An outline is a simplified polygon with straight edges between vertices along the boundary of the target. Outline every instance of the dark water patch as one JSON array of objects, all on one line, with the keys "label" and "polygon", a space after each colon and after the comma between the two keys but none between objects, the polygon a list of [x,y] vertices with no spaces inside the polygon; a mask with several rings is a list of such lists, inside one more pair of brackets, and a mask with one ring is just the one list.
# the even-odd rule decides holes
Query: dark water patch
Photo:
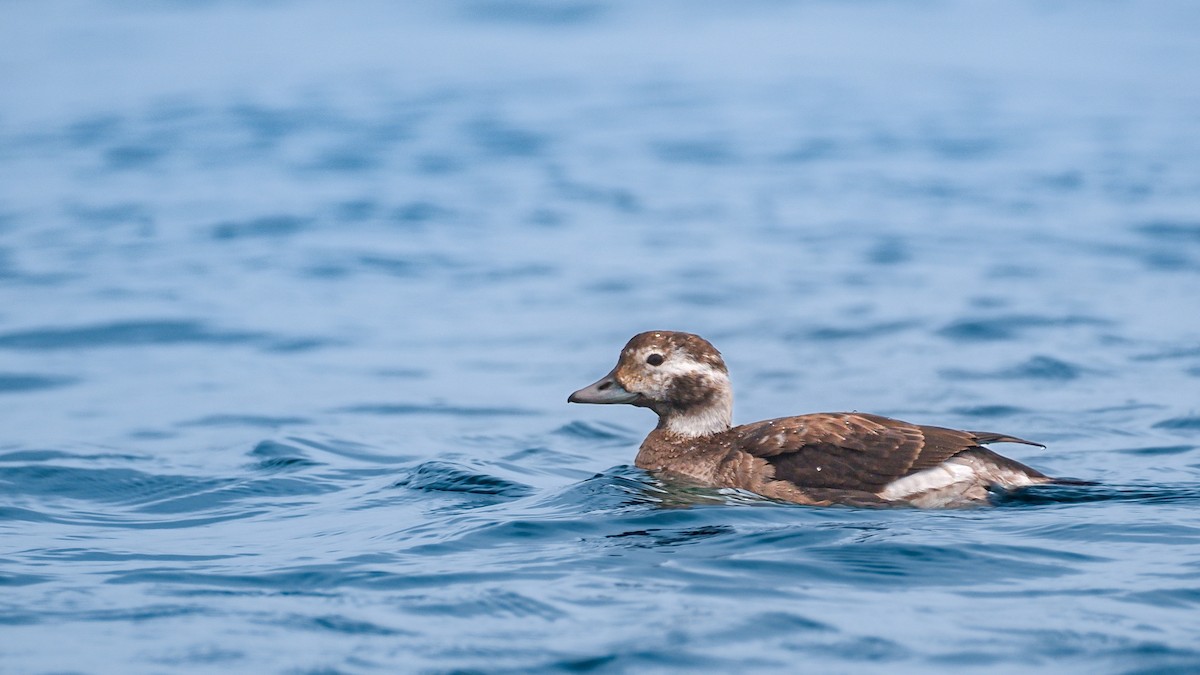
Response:
[{"label": "dark water patch", "polygon": [[551,491],[539,494],[534,506],[540,510],[570,514],[641,512],[651,508],[656,508],[671,498],[670,492],[662,485],[650,478],[646,472],[631,466],[620,466]]},{"label": "dark water patch", "polygon": [[260,442],[248,455],[258,460],[255,469],[262,471],[298,470],[318,466],[322,464],[311,459],[299,448],[295,446],[268,440]]},{"label": "dark water patch", "polygon": [[1145,650],[1139,649],[1133,654],[1126,655],[1131,661],[1141,657],[1147,657],[1160,656],[1167,659],[1183,661],[1182,663],[1162,664],[1146,667],[1138,667],[1124,671],[1121,675],[1194,675],[1200,667],[1200,652],[1189,652],[1185,650],[1172,650],[1161,646],[1152,654],[1147,654]]},{"label": "dark water patch", "polygon": [[509,617],[521,619],[540,619],[546,621],[552,621],[568,617],[569,614],[546,602],[540,601],[523,594],[512,591],[490,589],[474,597],[459,602],[420,601],[409,604],[405,610],[418,614],[439,615],[458,617]]},{"label": "dark water patch", "polygon": [[1200,244],[1200,222],[1154,221],[1134,227],[1135,231],[1144,236],[1170,245],[1189,244]]},{"label": "dark water patch", "polygon": [[253,103],[246,103],[233,106],[228,112],[234,123],[248,131],[254,145],[261,149],[275,146],[281,140],[315,126],[327,117],[327,112],[318,109],[298,107],[294,108],[270,107]]},{"label": "dark water patch", "polygon": [[1067,550],[1045,546],[986,544],[969,544],[969,548],[991,554],[1006,555],[1021,559],[1043,559],[1067,563],[1075,567],[1082,563],[1098,563],[1111,562],[1112,558],[1081,553],[1071,550]]},{"label": "dark water patch", "polygon": [[261,517],[271,511],[264,509],[253,509],[241,507],[215,515],[189,518],[168,519],[156,518],[148,520],[143,520],[122,516],[114,516],[106,514],[96,514],[74,515],[71,520],[64,519],[58,522],[74,525],[102,526],[125,530],[188,530],[216,526],[221,524],[244,520],[251,520]]},{"label": "dark water patch", "polygon": [[942,158],[953,160],[975,160],[987,158],[996,154],[1004,146],[998,139],[990,137],[952,137],[936,135],[926,139],[925,144],[933,153]]},{"label": "dark water patch", "polygon": [[312,351],[342,345],[340,341],[328,339],[311,337],[290,337],[273,339],[265,342],[262,347],[263,351],[272,353],[287,354]]},{"label": "dark water patch", "polygon": [[175,562],[207,562],[236,558],[238,554],[205,555],[134,553],[118,553],[93,549],[72,548],[46,549],[30,556],[34,559],[55,560],[79,562],[126,562],[130,561]]},{"label": "dark water patch", "polygon": [[78,457],[76,455],[58,450],[40,449],[28,449],[26,450],[17,450],[0,455],[0,461],[11,462],[39,462],[48,461],[56,459],[65,459]]},{"label": "dark water patch", "polygon": [[351,271],[348,266],[336,262],[328,261],[323,261],[304,266],[301,272],[303,276],[311,279],[324,280],[332,280],[344,278],[350,275]]},{"label": "dark water patch", "polygon": [[0,334],[0,349],[31,350],[59,350],[152,345],[192,344],[204,344],[209,345],[254,343],[263,339],[264,333],[211,330],[203,322],[192,320],[149,320],[145,321],[126,321],[69,328],[41,328]]},{"label": "dark water patch", "polygon": [[346,458],[367,462],[373,465],[387,465],[411,461],[411,456],[394,452],[386,448],[381,448],[355,441],[343,439],[328,439],[320,440],[295,436],[289,436],[285,440],[300,446]]},{"label": "dark water patch", "polygon": [[717,525],[708,525],[700,527],[675,530],[656,528],[644,530],[633,530],[604,535],[609,539],[623,539],[622,545],[635,547],[656,548],[699,543],[708,538],[717,536],[733,534],[735,531],[733,527]]},{"label": "dark water patch", "polygon": [[795,163],[806,163],[835,158],[846,154],[847,150],[842,143],[830,138],[815,138],[798,143],[791,149],[779,155],[775,159],[780,162]]},{"label": "dark water patch", "polygon": [[687,164],[705,166],[714,166],[730,164],[736,161],[736,156],[731,146],[726,141],[715,139],[693,139],[689,140],[667,141],[656,142],[651,145],[652,152],[661,161],[677,164]]},{"label": "dark water patch", "polygon": [[1189,445],[1175,445],[1171,446],[1153,446],[1116,450],[1122,454],[1146,456],[1165,456],[1183,454],[1195,450],[1197,446]]},{"label": "dark water patch", "polygon": [[427,379],[430,375],[430,371],[425,369],[415,368],[381,368],[372,371],[372,374],[381,378],[394,379]]},{"label": "dark water patch", "polygon": [[375,149],[357,146],[351,146],[342,148],[328,149],[322,152],[306,166],[307,170],[326,172],[349,173],[363,173],[378,169],[382,163]]},{"label": "dark water patch", "polygon": [[[23,519],[52,520],[59,522],[88,523],[124,527],[151,528],[178,528],[252,517],[262,512],[243,507],[235,511],[219,512],[231,505],[271,498],[311,497],[335,489],[319,480],[276,477],[252,479],[238,478],[197,478],[188,476],[151,474],[127,468],[80,468],[49,465],[0,467],[0,490],[11,495],[20,495],[51,504],[60,504],[62,500],[71,500],[94,505],[90,510],[65,513],[24,513]],[[121,506],[142,513],[182,515],[194,517],[170,521],[144,521],[99,505]],[[21,513],[10,513],[10,518],[22,517]],[[52,511],[64,508],[56,505]]]},{"label": "dark water patch", "polygon": [[608,8],[605,4],[597,2],[577,1],[568,3],[550,2],[542,0],[470,0],[463,5],[464,13],[468,18],[483,22],[523,24],[548,27],[573,26],[594,22],[606,13]]},{"label": "dark water patch", "polygon": [[1157,607],[1184,609],[1200,608],[1200,587],[1194,586],[1178,588],[1160,589],[1128,593],[1123,596],[1125,600],[1141,603]]},{"label": "dark water patch", "polygon": [[940,335],[953,340],[970,341],[988,341],[1011,340],[1032,329],[1063,328],[1086,326],[1109,326],[1108,321],[1090,317],[1076,316],[1053,317],[1032,315],[1007,315],[989,318],[967,319],[953,322],[936,332]]},{"label": "dark water patch", "polygon": [[353,262],[354,266],[363,270],[379,272],[394,277],[409,279],[422,278],[437,270],[461,270],[464,266],[457,261],[447,257],[435,254],[426,254],[419,258],[403,257],[392,255],[370,254],[357,257]]},{"label": "dark water patch", "polygon": [[[135,584],[164,584],[174,586],[209,587],[223,591],[260,590],[286,595],[299,594],[316,594],[342,588],[356,588],[382,590],[405,590],[429,588],[450,588],[459,584],[482,583],[498,583],[511,580],[511,573],[501,570],[486,572],[456,572],[420,574],[396,573],[377,570],[348,569],[340,565],[309,565],[260,574],[223,574],[196,572],[171,568],[150,568],[113,572],[105,583],[124,585]],[[552,577],[549,570],[530,574],[534,577]]]},{"label": "dark water patch", "polygon": [[636,279],[620,278],[606,278],[601,277],[596,280],[581,287],[581,291],[590,295],[595,294],[627,295],[641,286]]},{"label": "dark water patch", "polygon": [[10,610],[0,613],[0,626],[29,626],[38,624],[43,617],[38,613],[13,611],[15,610]]},{"label": "dark water patch", "polygon": [[1175,417],[1160,421],[1152,425],[1153,428],[1165,429],[1179,431],[1200,431],[1200,415],[1189,415],[1187,416]]},{"label": "dark water patch", "polygon": [[999,491],[992,494],[990,498],[994,506],[1013,507],[1078,504],[1094,502],[1127,502],[1151,505],[1162,504],[1200,502],[1200,486],[1186,485],[1116,486],[1099,484],[1095,485],[1062,485],[1049,484],[1028,487],[1012,491]]},{"label": "dark water patch", "polygon": [[334,409],[329,412],[338,413],[349,413],[388,416],[431,415],[440,415],[458,417],[522,416],[539,414],[537,411],[525,409],[506,407],[483,407],[455,406],[440,404],[361,404]]},{"label": "dark water patch", "polygon": [[1076,170],[1069,170],[1060,172],[1039,174],[1032,178],[1032,183],[1036,186],[1056,193],[1069,193],[1077,191],[1086,184],[1084,172]]},{"label": "dark water patch", "polygon": [[825,643],[818,643],[806,647],[804,651],[809,652],[818,658],[865,663],[886,663],[911,659],[911,651],[896,641],[876,636],[859,636]]},{"label": "dark water patch", "polygon": [[[1096,522],[1087,524],[1067,523],[1029,528],[1024,534],[1060,541],[1103,542],[1119,542],[1131,544],[1159,545],[1173,547],[1200,542],[1200,528],[1156,522],[1153,527],[1130,527],[1127,523],[1113,524]],[[1196,496],[1194,495],[1183,503],[1196,502]],[[1182,500],[1170,500],[1177,502]]]},{"label": "dark water patch", "polygon": [[1135,361],[1153,361],[1200,358],[1200,347],[1191,346],[1180,348],[1173,348],[1157,352],[1146,354],[1140,354],[1131,358]]},{"label": "dark water patch", "polygon": [[552,433],[556,435],[588,441],[611,441],[632,442],[640,438],[623,427],[611,423],[574,421],[555,429]]},{"label": "dark water patch", "polygon": [[[766,672],[779,669],[783,666],[781,662],[752,655],[740,654],[728,657],[718,656],[706,651],[698,653],[688,647],[686,637],[682,634],[673,632],[653,642],[655,647],[626,648],[610,653],[586,656],[573,656],[548,662],[543,666],[536,666],[529,670],[517,669],[510,671],[515,673],[540,671],[555,672],[649,673],[674,671],[685,672]],[[665,639],[669,644],[663,645]]]},{"label": "dark water patch", "polygon": [[79,612],[45,613],[38,618],[40,622],[62,621],[113,622],[140,622],[189,616],[206,615],[210,616],[217,614],[213,609],[192,605],[157,604],[132,608],[94,610]]},{"label": "dark water patch", "polygon": [[541,154],[548,146],[549,138],[543,134],[526,129],[493,118],[483,118],[468,124],[465,129],[466,136],[480,149],[490,156],[502,158],[528,158]]},{"label": "dark water patch", "polygon": [[287,426],[296,426],[312,424],[312,420],[300,417],[227,414],[216,414],[177,423],[176,426],[183,427],[244,427],[276,429]]},{"label": "dark water patch", "polygon": [[[995,634],[1014,636],[1024,644],[1028,654],[1041,657],[1060,658],[1083,656],[1092,659],[1117,660],[1142,665],[1159,658],[1200,658],[1200,651],[1192,649],[1178,649],[1160,642],[1141,640],[1134,637],[1107,632],[1096,632],[1043,627],[1034,629],[997,629]],[[1127,675],[1131,672],[1171,672],[1171,670],[1160,670],[1160,666],[1146,671],[1123,671]]]},{"label": "dark water patch", "polygon": [[145,205],[128,203],[103,206],[93,206],[73,205],[67,208],[72,217],[82,225],[105,227],[124,225],[138,225],[140,234],[150,234],[155,220]]},{"label": "dark water patch", "polygon": [[[340,487],[309,477],[292,477],[272,476],[252,479],[239,479],[221,487],[160,499],[139,505],[137,511],[144,513],[169,514],[210,513],[231,508],[235,505],[252,503],[258,506],[277,507],[299,503],[295,498],[309,498],[335,491]],[[284,502],[267,501],[286,497]],[[240,512],[232,514],[238,517],[246,515]]]},{"label": "dark water patch", "polygon": [[210,229],[210,234],[213,239],[220,240],[234,240],[248,238],[269,237],[287,237],[298,233],[305,229],[312,221],[308,218],[290,215],[282,214],[262,217],[243,221],[227,221],[213,225]]},{"label": "dark water patch", "polygon": [[992,379],[1010,380],[1027,379],[1064,382],[1077,379],[1090,371],[1080,366],[1048,356],[1034,356],[1024,362],[1011,367],[992,371],[980,371],[961,369],[945,369],[938,372],[941,377],[957,380]]},{"label": "dark water patch", "polygon": [[[200,665],[205,666],[221,665],[227,667],[231,664],[246,659],[246,653],[239,650],[226,649],[216,645],[203,645],[180,650],[171,650],[166,656],[145,656],[148,662],[165,666],[175,667]],[[318,671],[318,675],[328,675],[323,674]]]},{"label": "dark water patch", "polygon": [[[582,455],[565,452],[542,446],[524,448],[501,456],[502,461],[495,464],[499,467],[517,473],[533,473],[558,475],[580,479],[587,477],[590,473],[573,467],[579,460]],[[498,442],[494,445],[503,445]]]},{"label": "dark water patch", "polygon": [[73,499],[89,502],[134,505],[179,495],[208,491],[231,485],[234,481],[230,479],[151,474],[128,468],[82,468],[45,464],[0,467],[0,485],[6,494],[55,499]]},{"label": "dark water patch", "polygon": [[953,408],[950,412],[967,417],[994,418],[1009,417],[1029,414],[1029,409],[1016,406],[997,404],[992,405],[985,405]]},{"label": "dark water patch", "polygon": [[911,321],[886,321],[871,324],[848,326],[818,326],[801,331],[784,333],[784,338],[791,342],[856,340],[875,338],[895,334],[917,327],[919,322]]},{"label": "dark water patch", "polygon": [[706,634],[704,639],[737,644],[751,635],[760,640],[775,637],[791,637],[807,634],[827,634],[840,632],[835,626],[786,610],[770,610],[756,613],[735,624]]},{"label": "dark water patch", "polygon": [[435,460],[425,462],[410,470],[407,475],[394,483],[393,487],[403,487],[414,490],[473,494],[512,498],[524,497],[534,492],[530,486],[482,473],[478,473],[461,466]]},{"label": "dark water patch", "polygon": [[416,278],[422,275],[426,264],[395,257],[389,257],[370,255],[357,258],[357,264],[362,267],[379,271],[395,277],[410,278]]},{"label": "dark water patch", "polygon": [[912,257],[911,251],[903,239],[892,237],[886,237],[878,240],[869,248],[865,257],[867,262],[873,265],[889,266],[902,264],[910,261]]},{"label": "dark water patch", "polygon": [[424,153],[415,158],[415,170],[420,173],[430,175],[442,175],[451,174],[463,170],[467,164],[465,160],[451,154],[437,153]]},{"label": "dark water patch", "polygon": [[[635,193],[623,188],[595,185],[570,178],[562,171],[554,171],[551,175],[552,184],[558,196],[566,200],[594,204],[609,207],[619,212],[628,214],[641,211],[643,207]],[[548,222],[543,213],[541,225],[558,224],[555,222]]]},{"label": "dark water patch", "polygon": [[0,506],[0,521],[37,522],[61,522],[56,518],[42,512],[36,510],[17,507],[12,507]]},{"label": "dark water patch", "polygon": [[16,574],[4,572],[0,572],[0,587],[14,587],[27,586],[46,582],[50,580],[50,577],[40,575],[24,574]]},{"label": "dark water patch", "polygon": [[145,169],[151,168],[167,155],[167,149],[160,145],[147,142],[141,143],[129,143],[117,145],[106,150],[103,156],[106,166],[114,171]]},{"label": "dark water patch", "polygon": [[454,215],[454,211],[431,201],[414,201],[400,206],[391,211],[389,216],[392,221],[399,223],[413,225],[448,219]]},{"label": "dark water patch", "polygon": [[1178,250],[1155,250],[1142,253],[1140,259],[1148,269],[1160,271],[1193,271],[1200,270],[1200,263],[1192,257]]},{"label": "dark water patch", "polygon": [[93,114],[68,125],[65,131],[65,136],[68,143],[77,148],[86,148],[115,140],[122,131],[127,121],[121,116],[109,114]]},{"label": "dark water patch", "polygon": [[488,269],[464,273],[457,276],[457,280],[474,284],[484,283],[489,285],[495,282],[505,282],[517,280],[533,280],[557,276],[560,268],[555,265],[547,264],[524,264],[504,267],[492,267]]},{"label": "dark water patch", "polygon": [[[1004,550],[986,546],[964,547],[870,541],[856,545],[814,546],[807,550],[813,562],[797,564],[808,569],[813,577],[858,585],[864,583],[881,583],[924,586],[976,585],[982,580],[992,583],[1012,579],[1022,579],[1056,577],[1074,573],[1075,569],[1050,556],[1050,560],[1031,560],[1028,555],[1006,555]],[[778,564],[789,566],[791,562]]]},{"label": "dark water patch", "polygon": [[381,205],[376,200],[369,198],[345,200],[332,206],[333,217],[338,220],[349,223],[361,223],[371,220],[381,211]]},{"label": "dark water patch", "polygon": [[273,618],[268,622],[272,625],[282,625],[303,630],[315,631],[357,636],[382,636],[386,637],[403,636],[417,636],[416,632],[381,625],[370,621],[353,619],[343,615],[334,614],[315,616],[294,616],[282,619]]},{"label": "dark water patch", "polygon": [[566,224],[571,219],[563,212],[558,210],[546,208],[538,208],[529,213],[526,217],[526,222],[532,225],[545,228],[555,228]]},{"label": "dark water patch", "polygon": [[261,459],[270,459],[282,457],[296,457],[305,458],[306,456],[303,450],[296,446],[270,440],[266,440],[259,443],[248,453],[250,456]]},{"label": "dark water patch", "polygon": [[127,435],[128,438],[138,440],[164,440],[178,437],[177,433],[168,431],[152,429],[136,429],[130,431]]},{"label": "dark water patch", "polygon": [[0,394],[11,393],[20,393],[65,387],[79,382],[78,378],[58,376],[14,373],[0,373]]}]

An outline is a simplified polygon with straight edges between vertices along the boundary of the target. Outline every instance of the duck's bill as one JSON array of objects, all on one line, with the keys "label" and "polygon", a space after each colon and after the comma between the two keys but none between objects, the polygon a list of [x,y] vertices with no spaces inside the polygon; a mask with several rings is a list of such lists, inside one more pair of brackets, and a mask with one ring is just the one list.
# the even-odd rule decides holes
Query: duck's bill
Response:
[{"label": "duck's bill", "polygon": [[626,390],[616,382],[614,372],[610,373],[596,382],[571,394],[568,399],[570,403],[612,404],[633,403],[639,399],[639,395]]}]

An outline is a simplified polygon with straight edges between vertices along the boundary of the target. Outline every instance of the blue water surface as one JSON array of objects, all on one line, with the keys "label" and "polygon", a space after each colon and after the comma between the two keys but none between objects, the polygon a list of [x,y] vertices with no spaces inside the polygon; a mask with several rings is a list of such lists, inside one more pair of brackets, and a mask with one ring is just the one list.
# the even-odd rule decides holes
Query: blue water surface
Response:
[{"label": "blue water surface", "polygon": [[[0,671],[328,673],[589,671],[1186,673],[1200,670],[1200,39],[1200,4],[1182,1],[988,0],[983,2],[496,0],[326,2],[116,1],[0,3]],[[607,372],[628,336],[648,328],[697,331],[723,350],[735,383],[738,422],[823,410],[864,410],[924,423],[1018,434],[1049,447],[1005,446],[1002,451],[1045,472],[1099,482],[996,496],[997,508],[939,511],[801,507],[667,484],[630,466],[653,415],[635,408],[567,406],[566,394]]]}]

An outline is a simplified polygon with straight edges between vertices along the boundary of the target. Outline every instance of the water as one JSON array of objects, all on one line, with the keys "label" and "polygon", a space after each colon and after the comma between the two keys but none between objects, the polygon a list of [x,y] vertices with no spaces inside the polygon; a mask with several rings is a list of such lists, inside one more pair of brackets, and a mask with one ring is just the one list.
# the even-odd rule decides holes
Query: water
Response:
[{"label": "water", "polygon": [[[1200,48],[1200,13],[1192,2],[994,2],[510,3],[464,0],[446,3],[182,2],[8,3],[0,8],[0,664],[2,672],[769,671],[1192,672],[1200,667]],[[948,512],[797,507],[663,484],[629,465],[653,418],[642,409],[567,406],[565,395],[606,372],[629,335],[655,327],[700,332],[722,349],[733,374],[739,422],[820,410],[864,410],[926,423],[999,431],[1047,443],[1002,451],[1041,470],[1102,483],[998,497],[998,508]]]}]

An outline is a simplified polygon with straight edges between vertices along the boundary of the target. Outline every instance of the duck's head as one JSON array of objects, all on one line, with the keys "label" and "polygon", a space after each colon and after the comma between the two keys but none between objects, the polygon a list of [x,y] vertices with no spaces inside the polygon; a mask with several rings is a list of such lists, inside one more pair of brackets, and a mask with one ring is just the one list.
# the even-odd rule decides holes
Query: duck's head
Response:
[{"label": "duck's head", "polygon": [[600,380],[570,395],[568,402],[606,404],[622,403],[653,409],[659,416],[659,427],[681,436],[696,437],[722,432],[730,428],[732,416],[732,394],[726,366],[719,352],[708,341],[694,334],[666,331],[650,331],[634,336],[623,349],[615,368]]}]

